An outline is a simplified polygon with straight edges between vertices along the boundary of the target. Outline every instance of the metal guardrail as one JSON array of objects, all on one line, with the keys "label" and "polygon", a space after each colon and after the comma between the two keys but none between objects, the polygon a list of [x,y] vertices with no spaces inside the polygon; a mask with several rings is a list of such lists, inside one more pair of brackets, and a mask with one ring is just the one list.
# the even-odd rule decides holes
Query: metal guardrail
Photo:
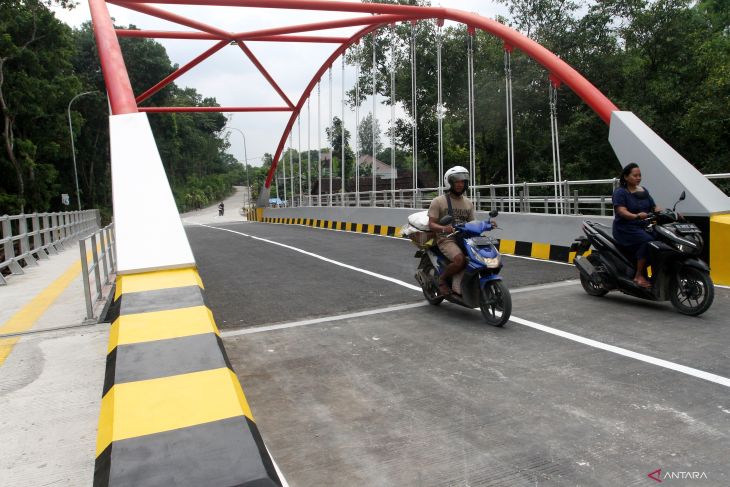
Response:
[{"label": "metal guardrail", "polygon": [[40,213],[0,216],[0,285],[7,285],[4,275],[7,271],[12,274],[24,274],[22,263],[26,266],[38,265],[38,260],[44,260],[64,249],[66,244],[82,235],[85,235],[99,227],[100,216],[98,210],[78,211],[54,213]]},{"label": "metal guardrail", "polygon": [[[103,302],[105,297],[103,291],[111,286],[116,270],[115,237],[113,222],[110,225],[93,233],[89,236],[79,240],[79,245],[82,270],[82,277],[86,307],[85,324],[98,322],[98,317],[95,313],[95,304]],[[89,243],[90,257],[87,250],[87,242]],[[103,282],[102,280],[101,271],[103,271]],[[92,295],[92,286],[95,291]]]},{"label": "metal guardrail", "polygon": [[[613,216],[613,207],[611,197],[613,191],[618,185],[618,178],[589,180],[567,180],[560,182],[525,182],[512,185],[504,184],[479,185],[471,188],[470,195],[477,209],[482,211],[497,210],[505,212],[568,214],[588,214],[606,216]],[[339,193],[305,196],[300,199],[296,194],[292,206],[326,206],[427,208],[432,198],[438,194],[439,188],[420,188],[416,189],[404,189]],[[730,180],[730,173],[706,174],[709,180]]]}]

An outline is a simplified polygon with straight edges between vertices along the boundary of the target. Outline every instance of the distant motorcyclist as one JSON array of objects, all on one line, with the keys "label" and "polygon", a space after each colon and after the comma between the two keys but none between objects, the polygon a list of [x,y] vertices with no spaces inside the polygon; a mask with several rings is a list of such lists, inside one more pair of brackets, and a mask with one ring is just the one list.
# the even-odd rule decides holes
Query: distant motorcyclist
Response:
[{"label": "distant motorcyclist", "polygon": [[[468,190],[469,180],[469,173],[467,169],[461,166],[455,166],[446,171],[444,175],[444,187],[447,191],[444,195],[433,198],[428,211],[430,229],[440,235],[437,238],[437,244],[442,254],[451,261],[439,278],[439,293],[443,295],[451,294],[451,290],[446,279],[460,273],[466,265],[465,255],[454,237],[446,236],[454,232],[454,225],[466,223],[475,220],[475,211],[473,203],[463,194]],[[442,225],[438,222],[446,215],[450,215],[454,218],[450,225]]]},{"label": "distant motorcyclist", "polygon": [[218,206],[218,212],[219,216],[223,216],[224,214],[224,203],[222,202],[220,202]]}]

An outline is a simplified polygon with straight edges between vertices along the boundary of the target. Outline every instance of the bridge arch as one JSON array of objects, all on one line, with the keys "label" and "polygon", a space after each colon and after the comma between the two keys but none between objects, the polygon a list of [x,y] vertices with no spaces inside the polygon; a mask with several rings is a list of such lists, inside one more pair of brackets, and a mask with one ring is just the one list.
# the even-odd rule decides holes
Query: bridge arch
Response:
[{"label": "bridge arch", "polygon": [[[518,49],[544,67],[552,80],[566,84],[608,125],[611,120],[611,114],[618,109],[606,96],[576,70],[543,46],[513,29],[494,20],[472,13],[456,9],[440,7],[310,0],[280,0],[276,2],[265,0],[158,0],[157,4],[267,8],[364,13],[370,16],[265,29],[251,32],[231,33],[148,5],[142,0],[109,0],[112,3],[196,29],[198,33],[177,33],[154,31],[114,31],[104,0],[90,0],[90,4],[101,60],[113,115],[141,111],[196,111],[191,107],[139,108],[137,104],[230,42],[238,44],[286,102],[285,107],[252,107],[242,108],[220,107],[219,111],[290,111],[291,113],[274,154],[272,165],[265,181],[265,192],[268,193],[287,138],[306,101],[317,83],[340,55],[364,36],[385,26],[399,22],[433,19],[454,21],[465,25],[471,29],[480,29],[502,39],[508,47]],[[296,41],[305,37],[301,33],[361,25],[365,26],[349,37],[338,39],[341,43],[316,72],[295,104],[291,103],[272,78],[243,44],[244,40]],[[117,33],[127,36],[144,37],[202,39],[216,39],[220,42],[136,98],[132,92],[116,37]],[[309,36],[306,40],[317,42],[333,42],[333,38]],[[208,111],[214,111],[214,107],[206,107]]]}]

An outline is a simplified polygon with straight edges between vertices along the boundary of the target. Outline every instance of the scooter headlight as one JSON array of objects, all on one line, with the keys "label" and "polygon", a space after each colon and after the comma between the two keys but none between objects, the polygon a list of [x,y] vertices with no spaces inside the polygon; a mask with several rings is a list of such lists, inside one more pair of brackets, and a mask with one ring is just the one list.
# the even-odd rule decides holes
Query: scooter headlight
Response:
[{"label": "scooter headlight", "polygon": [[501,267],[501,255],[492,258],[486,257],[482,255],[477,252],[475,252],[476,259],[483,264],[488,268],[497,268]]}]

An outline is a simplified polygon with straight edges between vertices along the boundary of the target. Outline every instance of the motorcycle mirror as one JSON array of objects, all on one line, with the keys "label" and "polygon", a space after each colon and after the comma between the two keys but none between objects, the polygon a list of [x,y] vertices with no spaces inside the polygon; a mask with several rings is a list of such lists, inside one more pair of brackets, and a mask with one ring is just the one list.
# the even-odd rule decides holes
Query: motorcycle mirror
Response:
[{"label": "motorcycle mirror", "polygon": [[444,217],[440,219],[439,224],[442,225],[448,225],[453,221],[453,217],[450,215],[445,215]]},{"label": "motorcycle mirror", "polygon": [[683,190],[679,198],[675,204],[674,205],[672,211],[675,211],[676,207],[678,203],[685,200],[686,198],[686,191]]},{"label": "motorcycle mirror", "polygon": [[498,216],[499,212],[497,210],[493,210],[489,212],[489,216],[492,218],[494,218]]}]

